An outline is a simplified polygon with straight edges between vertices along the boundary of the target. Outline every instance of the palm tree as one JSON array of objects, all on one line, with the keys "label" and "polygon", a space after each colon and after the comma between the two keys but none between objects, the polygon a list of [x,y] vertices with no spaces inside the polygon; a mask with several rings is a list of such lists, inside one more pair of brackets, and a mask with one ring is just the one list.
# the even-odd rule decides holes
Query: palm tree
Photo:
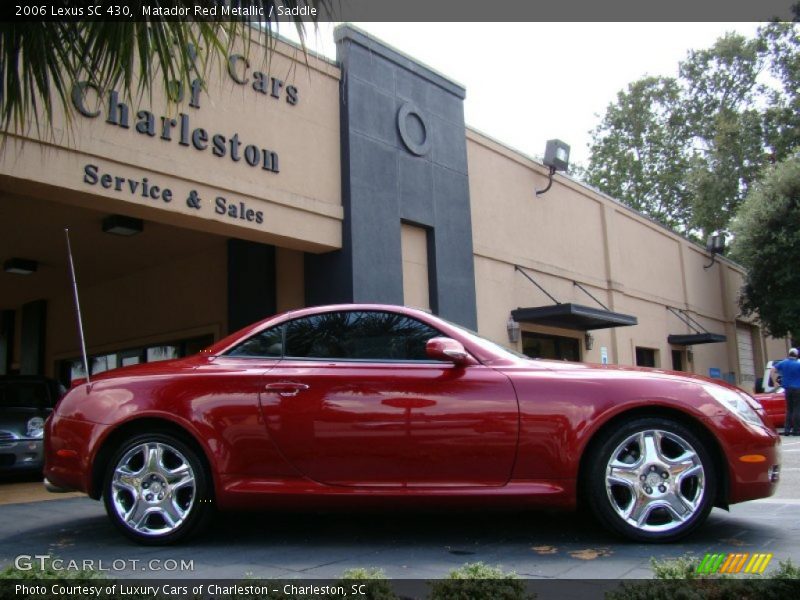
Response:
[{"label": "palm tree", "polygon": [[[61,105],[69,117],[72,109],[68,99],[73,82],[87,80],[102,89],[120,88],[128,95],[148,93],[156,82],[162,82],[167,89],[176,85],[186,87],[192,79],[200,76],[212,59],[227,52],[239,40],[264,39],[267,55],[274,37],[272,26],[277,24],[277,7],[317,9],[312,22],[331,16],[333,0],[248,0],[247,6],[256,6],[265,17],[258,23],[250,23],[245,16],[240,20],[171,20],[167,17],[141,17],[141,13],[123,21],[61,21],[1,22],[0,27],[0,129],[7,131],[10,127],[21,131],[31,118],[39,129],[42,115],[46,130],[50,125],[54,105]],[[187,8],[192,16],[195,6],[238,5],[230,0],[174,0],[168,5]],[[292,19],[302,42],[306,38],[303,17],[293,15]],[[147,2],[151,6],[158,6],[160,2]]]}]

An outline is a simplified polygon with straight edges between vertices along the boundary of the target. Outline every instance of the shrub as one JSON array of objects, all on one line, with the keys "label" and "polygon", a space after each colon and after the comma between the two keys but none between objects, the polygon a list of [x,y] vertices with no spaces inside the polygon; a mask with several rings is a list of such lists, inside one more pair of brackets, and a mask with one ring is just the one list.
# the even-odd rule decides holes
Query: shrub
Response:
[{"label": "shrub", "polygon": [[655,580],[633,583],[623,583],[619,589],[606,593],[606,600],[781,600],[792,597],[800,597],[800,568],[793,566],[791,561],[780,562],[778,568],[767,573],[763,576],[755,575],[734,576],[717,574],[711,575],[701,575],[697,573],[698,560],[690,556],[664,561],[651,560]]},{"label": "shrub", "polygon": [[339,582],[349,591],[351,585],[357,585],[363,583],[366,587],[366,594],[364,597],[368,600],[397,600],[398,598],[394,591],[383,570],[375,568],[366,569],[364,568],[357,568],[344,571]]},{"label": "shrub", "polygon": [[481,562],[466,564],[459,568],[450,572],[447,578],[431,584],[431,593],[428,600],[481,600],[485,599],[500,600],[524,600],[536,598],[535,594],[530,595],[526,593],[524,582],[513,572],[506,573],[499,567],[488,566]]}]

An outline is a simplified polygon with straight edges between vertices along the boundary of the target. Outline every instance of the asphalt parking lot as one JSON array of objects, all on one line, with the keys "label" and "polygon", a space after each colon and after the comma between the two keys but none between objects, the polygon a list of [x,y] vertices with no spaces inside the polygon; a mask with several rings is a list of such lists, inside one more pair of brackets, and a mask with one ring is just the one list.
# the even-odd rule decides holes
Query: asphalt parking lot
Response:
[{"label": "asphalt parking lot", "polygon": [[141,547],[127,541],[112,526],[105,515],[102,504],[81,496],[64,498],[41,491],[39,482],[0,483],[0,570],[28,556],[43,555],[109,569],[108,576],[146,578],[180,577],[227,578],[338,578],[347,568],[380,567],[391,578],[418,579],[439,578],[465,563],[479,561],[511,570],[526,578],[612,579],[652,577],[649,560],[675,558],[690,554],[701,557],[706,553],[753,552],[774,553],[773,566],[788,559],[800,565],[800,438],[784,438],[782,482],[776,497],[732,506],[730,513],[715,508],[706,524],[690,538],[677,544],[653,545],[626,543],[609,535],[586,515],[536,512],[356,513],[242,513],[221,515],[202,537],[177,547]]}]

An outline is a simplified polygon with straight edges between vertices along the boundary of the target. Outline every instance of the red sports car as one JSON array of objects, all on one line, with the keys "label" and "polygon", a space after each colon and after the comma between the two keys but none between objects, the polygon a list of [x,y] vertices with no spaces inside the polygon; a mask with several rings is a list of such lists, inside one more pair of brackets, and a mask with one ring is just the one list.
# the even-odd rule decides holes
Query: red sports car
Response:
[{"label": "red sports car", "polygon": [[612,531],[639,541],[671,541],[690,533],[703,522],[712,508],[771,495],[777,486],[780,459],[778,435],[765,422],[764,410],[746,393],[716,381],[685,374],[527,359],[453,324],[419,310],[380,305],[340,305],[297,310],[272,317],[229,336],[194,357],[112,370],[73,387],[46,423],[46,474],[50,490],[77,489],[104,501],[109,517],[124,534],[141,543],[170,543],[200,530],[212,510],[368,504],[508,505],[573,509],[581,500]]},{"label": "red sports car", "polygon": [[754,398],[762,407],[766,414],[767,421],[773,428],[783,428],[785,423],[786,401],[784,391],[775,392],[755,394]]}]

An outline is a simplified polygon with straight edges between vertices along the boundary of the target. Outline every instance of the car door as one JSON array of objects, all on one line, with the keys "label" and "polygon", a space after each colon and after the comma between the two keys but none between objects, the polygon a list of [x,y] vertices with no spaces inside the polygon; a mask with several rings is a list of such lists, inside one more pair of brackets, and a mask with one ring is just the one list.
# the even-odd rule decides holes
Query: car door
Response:
[{"label": "car door", "polygon": [[229,475],[257,478],[273,478],[297,476],[296,470],[286,463],[265,431],[259,403],[259,395],[268,381],[266,374],[280,362],[282,351],[281,347],[282,329],[266,330],[236,346],[223,355],[209,357],[195,366],[191,380],[181,382],[181,394],[192,399],[189,404],[198,412],[193,418],[209,426],[216,432],[220,432],[225,450],[220,450],[221,462],[220,469]]},{"label": "car door", "polygon": [[308,477],[320,483],[345,486],[501,486],[509,480],[516,455],[518,424],[518,406],[515,392],[507,377],[483,365],[457,366],[449,362],[432,361],[425,355],[425,341],[442,334],[425,323],[402,314],[380,311],[336,311],[298,319],[285,324],[285,356],[266,376],[269,380],[260,396],[267,431],[287,460]]}]

